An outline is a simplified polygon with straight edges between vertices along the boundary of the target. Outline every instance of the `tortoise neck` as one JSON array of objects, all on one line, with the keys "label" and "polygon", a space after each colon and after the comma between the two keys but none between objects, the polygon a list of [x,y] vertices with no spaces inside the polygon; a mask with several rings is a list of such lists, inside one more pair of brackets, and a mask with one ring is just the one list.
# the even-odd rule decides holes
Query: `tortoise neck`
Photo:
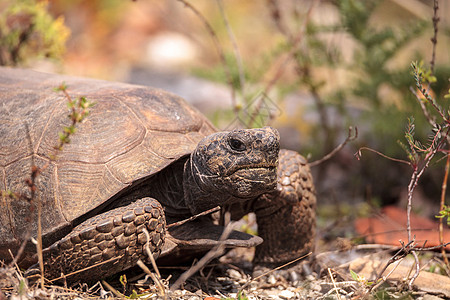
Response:
[{"label": "tortoise neck", "polygon": [[183,182],[184,200],[185,204],[189,209],[192,215],[198,214],[205,211],[213,208],[217,206],[223,206],[230,203],[246,201],[245,199],[237,198],[233,196],[221,188],[221,186],[216,184],[218,175],[208,175],[203,173],[201,169],[196,163],[194,157],[195,151],[185,163],[184,168]]},{"label": "tortoise neck", "polygon": [[191,215],[184,199],[183,183],[184,179],[183,168],[186,159],[182,158],[165,168],[154,177],[149,179],[149,183],[145,186],[149,189],[144,195],[155,198],[163,205],[168,222]]}]

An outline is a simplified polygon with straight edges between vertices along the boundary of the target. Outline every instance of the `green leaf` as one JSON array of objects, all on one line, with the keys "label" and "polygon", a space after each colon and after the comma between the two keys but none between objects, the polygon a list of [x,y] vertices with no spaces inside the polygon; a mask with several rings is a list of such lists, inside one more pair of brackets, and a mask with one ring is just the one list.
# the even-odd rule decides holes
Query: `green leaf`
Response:
[{"label": "green leaf", "polygon": [[359,275],[357,273],[350,269],[350,273],[352,278],[354,279],[352,280],[358,281],[360,280]]}]

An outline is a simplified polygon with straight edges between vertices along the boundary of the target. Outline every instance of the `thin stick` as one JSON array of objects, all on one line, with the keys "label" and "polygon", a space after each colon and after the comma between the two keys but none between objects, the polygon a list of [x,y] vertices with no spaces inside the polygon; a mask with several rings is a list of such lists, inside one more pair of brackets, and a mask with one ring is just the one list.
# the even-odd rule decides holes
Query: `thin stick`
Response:
[{"label": "thin stick", "polygon": [[[180,276],[171,287],[170,290],[175,290],[184,283],[187,279],[198,271],[216,257],[222,254],[225,247],[223,241],[227,239],[230,234],[232,230],[232,226],[233,222],[228,222],[223,231],[219,240],[219,243],[215,246],[199,260],[199,261]],[[228,211],[225,216],[228,221],[230,214]]]},{"label": "thin stick", "polygon": [[420,100],[422,99],[421,98],[413,87],[410,87],[410,90],[414,95],[418,101],[416,101],[420,104],[422,111],[428,122],[432,127],[436,127],[436,123],[435,116],[431,115],[429,111],[425,105],[425,102]]},{"label": "thin stick", "polygon": [[89,266],[79,270],[74,271],[66,275],[61,276],[47,281],[52,282],[54,282],[77,274],[85,271],[99,266],[110,262],[113,261],[121,259],[123,256],[122,254],[121,256],[113,257],[105,261],[100,262],[96,264]]},{"label": "thin stick", "polygon": [[289,40],[293,40],[292,34],[289,29],[283,22],[282,12],[281,11],[279,6],[279,2],[275,0],[268,0],[267,3],[269,7],[271,14],[271,16],[277,28],[283,35],[287,36]]},{"label": "thin stick", "polygon": [[40,197],[38,197],[38,201],[37,206],[38,204],[37,229],[37,251],[39,264],[41,275],[40,279],[41,287],[42,288],[44,288],[44,265],[43,256],[42,235],[42,222],[41,218],[42,210],[42,206]]},{"label": "thin stick", "polygon": [[238,69],[240,83],[241,95],[245,95],[244,89],[245,87],[245,79],[243,63],[242,58],[237,42],[230,25],[223,6],[223,0],[216,0],[217,3],[223,20],[228,33],[229,38],[232,44],[236,61]]},{"label": "thin stick", "polygon": [[[408,191],[407,214],[407,224],[408,242],[412,242],[413,240],[411,236],[411,220],[412,198],[413,194],[416,187],[420,178],[424,172],[428,167],[432,159],[440,147],[438,146],[429,154],[428,154],[426,159],[425,164],[419,172],[417,166],[415,166],[410,182],[408,186]],[[412,254],[415,260],[416,267],[415,272],[413,276],[408,284],[409,288],[411,289],[414,282],[417,277],[418,277],[420,270],[419,260],[415,251],[411,251]]]},{"label": "thin stick", "polygon": [[150,260],[155,271],[159,278],[161,278],[161,276],[155,260],[151,251],[150,250],[149,245],[150,239],[151,241],[149,233],[145,227],[143,230],[143,231],[146,236],[146,239],[147,241],[145,245],[145,249]]},{"label": "thin stick", "polygon": [[373,291],[371,290],[376,290],[379,286],[387,280],[396,269],[399,265],[403,259],[404,258],[402,258],[398,260],[392,269],[386,276],[382,276],[381,278],[376,280],[376,284],[372,285],[368,292]]},{"label": "thin stick", "polygon": [[[311,4],[307,11],[306,16],[298,33],[295,39],[293,39],[291,43],[291,47],[290,51],[286,54],[286,58],[279,64],[278,68],[275,73],[272,77],[268,82],[265,88],[261,94],[265,94],[268,95],[270,91],[276,83],[281,77],[285,70],[288,69],[287,66],[294,56],[302,42],[306,29],[308,23],[311,17],[314,7],[318,4],[319,0],[314,0]],[[261,100],[257,104],[255,109],[252,114],[248,123],[248,126],[251,127],[254,123],[257,116],[261,108],[262,102]]]},{"label": "thin stick", "polygon": [[411,163],[407,161],[400,159],[390,157],[378,151],[368,147],[362,147],[358,149],[358,151],[354,154],[357,159],[359,160],[361,157],[361,151],[364,150],[370,151],[382,157],[390,160],[393,161],[406,164],[409,165],[411,165]]},{"label": "thin stick", "polygon": [[[447,158],[445,168],[444,178],[442,183],[441,192],[440,207],[440,211],[444,210],[446,192],[448,179],[450,164],[450,155],[447,155]],[[443,223],[443,218],[439,218],[439,243],[442,244],[444,243],[443,230],[444,230]],[[450,264],[446,254],[445,247],[441,247],[441,254],[442,252],[443,259],[448,269],[450,269]]]},{"label": "thin stick", "polygon": [[176,0],[183,4],[193,12],[200,20],[203,24],[210,35],[214,43],[215,47],[222,62],[229,86],[230,86],[233,109],[235,110],[235,113],[237,113],[236,97],[234,88],[230,69],[228,65],[221,45],[216,33],[208,21],[201,13],[201,12],[188,2],[184,0]]},{"label": "thin stick", "polygon": [[[389,266],[390,265],[395,262],[401,259],[402,259],[410,253],[411,249],[413,246],[413,241],[408,242],[405,246],[402,241],[400,241],[402,248],[397,251],[388,261],[380,272],[375,280],[375,282],[377,282],[381,279],[383,274]],[[372,285],[374,286],[370,287],[369,292],[373,290],[377,285]]]},{"label": "thin stick", "polygon": [[220,206],[217,206],[213,208],[195,215],[184,220],[178,221],[179,222],[172,223],[166,226],[168,228],[179,226],[186,223],[196,219],[201,216],[207,215],[208,214],[213,213],[220,210]]},{"label": "thin stick", "polygon": [[125,295],[124,295],[118,291],[109,284],[106,281],[102,280],[102,284],[106,286],[115,296],[119,298],[124,299],[126,298]]},{"label": "thin stick", "polygon": [[438,21],[439,23],[440,19],[438,16],[439,5],[439,1],[438,0],[434,0],[433,7],[433,18],[432,18],[434,34],[432,38],[431,37],[432,47],[432,56],[430,62],[430,68],[432,75],[434,72],[436,54],[437,37],[438,31]]},{"label": "thin stick", "polygon": [[161,276],[155,260],[152,253],[151,252],[149,246],[150,241],[150,237],[149,233],[145,227],[143,231],[146,236],[146,241],[145,248],[146,252],[157,275],[158,276],[155,276],[147,269],[149,268],[144,268],[139,264],[140,260],[139,259],[138,264],[146,273],[146,269],[148,270],[148,275],[149,273],[152,279],[158,287],[160,291],[165,300],[167,297],[165,293],[164,285],[161,281]]},{"label": "thin stick", "polygon": [[412,285],[419,275],[420,271],[420,265],[418,257],[416,251],[411,251],[411,252],[414,258],[415,262],[414,267],[415,265],[415,272],[413,276],[411,278],[408,284],[409,289],[412,289]]},{"label": "thin stick", "polygon": [[418,172],[418,167],[415,167],[409,184],[408,187],[408,193],[407,214],[407,222],[408,242],[412,241],[411,236],[411,217],[410,217],[412,205],[412,198],[414,190],[416,187],[420,178],[424,172],[428,167],[435,154],[436,154],[440,147],[436,145],[436,147],[433,151],[428,154],[426,159],[425,164]]},{"label": "thin stick", "polygon": [[[8,266],[10,267],[14,266],[15,270],[16,268],[16,273],[18,277],[19,280],[22,281],[23,281],[24,278],[20,269],[16,262],[14,261],[15,259],[14,255],[13,254],[9,248],[8,251],[10,255],[14,262],[14,264],[13,265],[11,264]],[[26,286],[26,283],[25,284]]]},{"label": "thin stick", "polygon": [[256,280],[269,274],[275,271],[285,267],[296,262],[309,256],[313,253],[311,252],[308,253],[289,262],[270,270],[250,280],[242,286],[242,287],[239,291],[240,294],[251,282]]},{"label": "thin stick", "polygon": [[353,135],[353,127],[350,126],[348,129],[348,135],[346,139],[329,153],[320,159],[312,162],[308,164],[312,167],[316,166],[331,158],[344,147],[347,143],[356,139],[358,135],[358,131],[356,126],[354,130],[355,133]]},{"label": "thin stick", "polygon": [[332,269],[328,268],[328,272],[334,287],[337,297],[339,300],[341,299],[340,294],[339,295],[338,289],[336,285],[336,283],[331,272],[331,270]]},{"label": "thin stick", "polygon": [[150,276],[153,281],[157,286],[160,291],[160,295],[164,297],[165,300],[167,297],[164,287],[162,283],[158,277],[153,274],[150,270],[142,261],[143,260],[139,260],[138,259],[137,264],[144,272]]},{"label": "thin stick", "polygon": [[278,69],[275,74],[269,82],[264,91],[265,94],[268,94],[271,89],[281,76],[287,68],[286,66],[292,58],[296,52],[303,39],[303,37],[312,14],[313,9],[317,5],[319,1],[315,0],[311,4],[307,11],[306,16],[303,22],[300,30],[296,37],[293,41],[291,46],[291,50],[287,54],[286,58],[280,65]]}]

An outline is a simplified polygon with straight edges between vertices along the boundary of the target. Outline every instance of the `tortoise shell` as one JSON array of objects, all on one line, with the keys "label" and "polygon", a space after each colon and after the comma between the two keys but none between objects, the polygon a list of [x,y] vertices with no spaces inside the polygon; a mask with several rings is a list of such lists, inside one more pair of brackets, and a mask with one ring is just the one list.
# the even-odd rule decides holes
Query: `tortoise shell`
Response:
[{"label": "tortoise shell", "polygon": [[[41,168],[41,172],[36,178],[36,192],[35,201],[40,201],[42,209],[42,224],[44,248],[70,231],[75,220],[104,206],[124,189],[158,172],[181,157],[190,153],[202,138],[216,131],[213,125],[198,111],[181,98],[161,90],[127,84],[47,74],[26,70],[1,67],[0,72],[0,189],[30,197],[30,189],[26,183],[33,165]],[[5,195],[1,198],[0,223],[0,259],[10,257],[6,249],[17,250],[30,227],[32,235],[36,234],[36,208],[24,199]],[[84,96],[91,102],[95,102],[95,106],[90,109],[90,115],[81,123],[76,125],[77,131],[60,152],[53,148],[59,143],[59,132],[71,123],[66,98],[61,92],[53,91],[64,81],[68,87],[67,91],[72,99]]]}]

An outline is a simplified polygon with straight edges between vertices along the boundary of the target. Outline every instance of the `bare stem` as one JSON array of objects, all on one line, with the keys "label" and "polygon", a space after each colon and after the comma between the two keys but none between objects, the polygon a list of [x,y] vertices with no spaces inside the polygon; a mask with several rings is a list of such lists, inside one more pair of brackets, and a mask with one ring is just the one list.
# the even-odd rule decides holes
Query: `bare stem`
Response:
[{"label": "bare stem", "polygon": [[172,291],[177,289],[190,277],[202,268],[207,264],[213,259],[218,256],[222,255],[225,248],[225,244],[223,243],[228,237],[232,231],[232,222],[229,222],[230,218],[230,214],[227,212],[225,216],[227,220],[227,224],[224,229],[219,240],[219,243],[215,246],[207,253],[194,265],[180,276],[176,281],[170,288]]},{"label": "bare stem", "polygon": [[201,216],[207,215],[215,212],[220,210],[220,206],[217,206],[213,208],[203,212],[197,214],[193,216],[183,220],[167,225],[167,228],[176,227],[174,226],[179,226],[186,223],[196,219]]},{"label": "bare stem", "polygon": [[238,69],[239,74],[240,86],[241,94],[245,96],[245,77],[243,63],[241,54],[235,37],[223,7],[223,0],[216,0],[217,3],[226,28],[228,33],[229,38],[232,44],[236,61]]},{"label": "bare stem", "polygon": [[411,176],[411,178],[408,187],[407,209],[407,226],[408,242],[412,242],[411,231],[411,222],[410,218],[411,214],[412,202],[413,193],[418,181],[417,177],[418,171],[417,167],[415,167]]},{"label": "bare stem", "polygon": [[[264,95],[269,95],[269,93],[274,86],[281,77],[287,68],[287,66],[295,56],[303,40],[307,25],[311,17],[313,9],[319,1],[318,0],[314,0],[311,4],[304,19],[301,27],[295,38],[288,35],[291,48],[289,52],[285,56],[284,60],[282,60],[271,79],[269,80],[261,94]],[[248,127],[252,127],[257,116],[261,108],[263,102],[259,101],[256,106],[255,110],[254,110],[248,123]]]},{"label": "bare stem", "polygon": [[[445,200],[448,178],[450,166],[450,157],[447,153],[447,158],[445,167],[444,178],[442,183],[441,192],[440,207],[440,211],[444,210]],[[444,227],[443,222],[444,222],[443,218],[439,218],[439,243],[442,244],[444,243],[443,233]],[[445,263],[448,269],[450,269],[450,264],[446,254],[445,246],[440,249]]]},{"label": "bare stem", "polygon": [[243,293],[242,292],[251,282],[256,280],[269,274],[275,271],[283,268],[294,263],[307,257],[311,255],[313,253],[311,252],[310,252],[306,254],[293,260],[286,263],[282,265],[268,271],[250,280],[243,285],[239,291],[239,293]]},{"label": "bare stem", "polygon": [[307,24],[308,24],[312,14],[313,9],[317,5],[319,1],[313,1],[308,9],[305,19],[304,19],[301,27],[295,38],[292,39],[291,43],[291,47],[290,51],[286,55],[286,57],[279,66],[274,75],[268,83],[264,91],[265,94],[269,94],[269,92],[273,87],[277,81],[281,78],[281,76],[287,68],[287,64],[292,60],[294,54],[298,51],[298,47],[300,46],[304,36],[306,29]]},{"label": "bare stem", "polygon": [[221,45],[217,35],[212,27],[204,15],[191,4],[184,0],[176,0],[183,4],[193,12],[200,20],[203,24],[210,35],[214,43],[215,47],[222,62],[229,86],[230,86],[232,99],[233,110],[237,113],[236,97],[234,88],[230,69],[228,65]]},{"label": "bare stem", "polygon": [[38,201],[37,206],[38,204],[37,229],[37,249],[38,259],[41,275],[40,280],[41,288],[44,288],[44,264],[43,255],[42,234],[42,222],[41,218],[42,212],[42,206],[40,197],[38,197]]},{"label": "bare stem", "polygon": [[434,33],[433,37],[431,38],[432,46],[432,57],[430,61],[430,69],[433,74],[434,72],[436,54],[437,37],[438,31],[438,23],[440,19],[438,16],[439,5],[439,1],[438,0],[434,0],[433,11],[433,18],[432,18]]},{"label": "bare stem", "polygon": [[357,152],[354,154],[358,160],[361,158],[362,154],[361,155],[362,150],[366,150],[377,154],[378,155],[382,157],[390,160],[393,161],[406,164],[409,165],[411,165],[412,164],[408,161],[400,159],[390,157],[378,151],[368,147],[360,147]]},{"label": "bare stem", "polygon": [[347,143],[356,139],[358,135],[358,131],[356,126],[354,129],[354,135],[353,132],[353,127],[350,126],[348,129],[348,135],[346,139],[329,153],[320,159],[309,163],[310,166],[316,166],[331,158],[332,157],[342,149]]},{"label": "bare stem", "polygon": [[434,116],[430,114],[430,113],[426,107],[424,101],[422,101],[420,97],[416,91],[411,87],[410,86],[410,91],[414,94],[417,100],[421,107],[422,111],[428,122],[432,127],[435,127],[436,125],[436,121]]},{"label": "bare stem", "polygon": [[411,278],[408,284],[409,289],[412,289],[412,285],[419,275],[420,271],[420,266],[418,257],[416,251],[411,251],[411,252],[414,258],[415,262],[415,272],[413,276]]},{"label": "bare stem", "polygon": [[290,32],[288,27],[284,24],[283,20],[282,13],[279,6],[279,1],[275,0],[268,0],[267,3],[270,10],[271,16],[277,28],[280,32],[291,40],[293,39],[292,37],[292,33]]}]

